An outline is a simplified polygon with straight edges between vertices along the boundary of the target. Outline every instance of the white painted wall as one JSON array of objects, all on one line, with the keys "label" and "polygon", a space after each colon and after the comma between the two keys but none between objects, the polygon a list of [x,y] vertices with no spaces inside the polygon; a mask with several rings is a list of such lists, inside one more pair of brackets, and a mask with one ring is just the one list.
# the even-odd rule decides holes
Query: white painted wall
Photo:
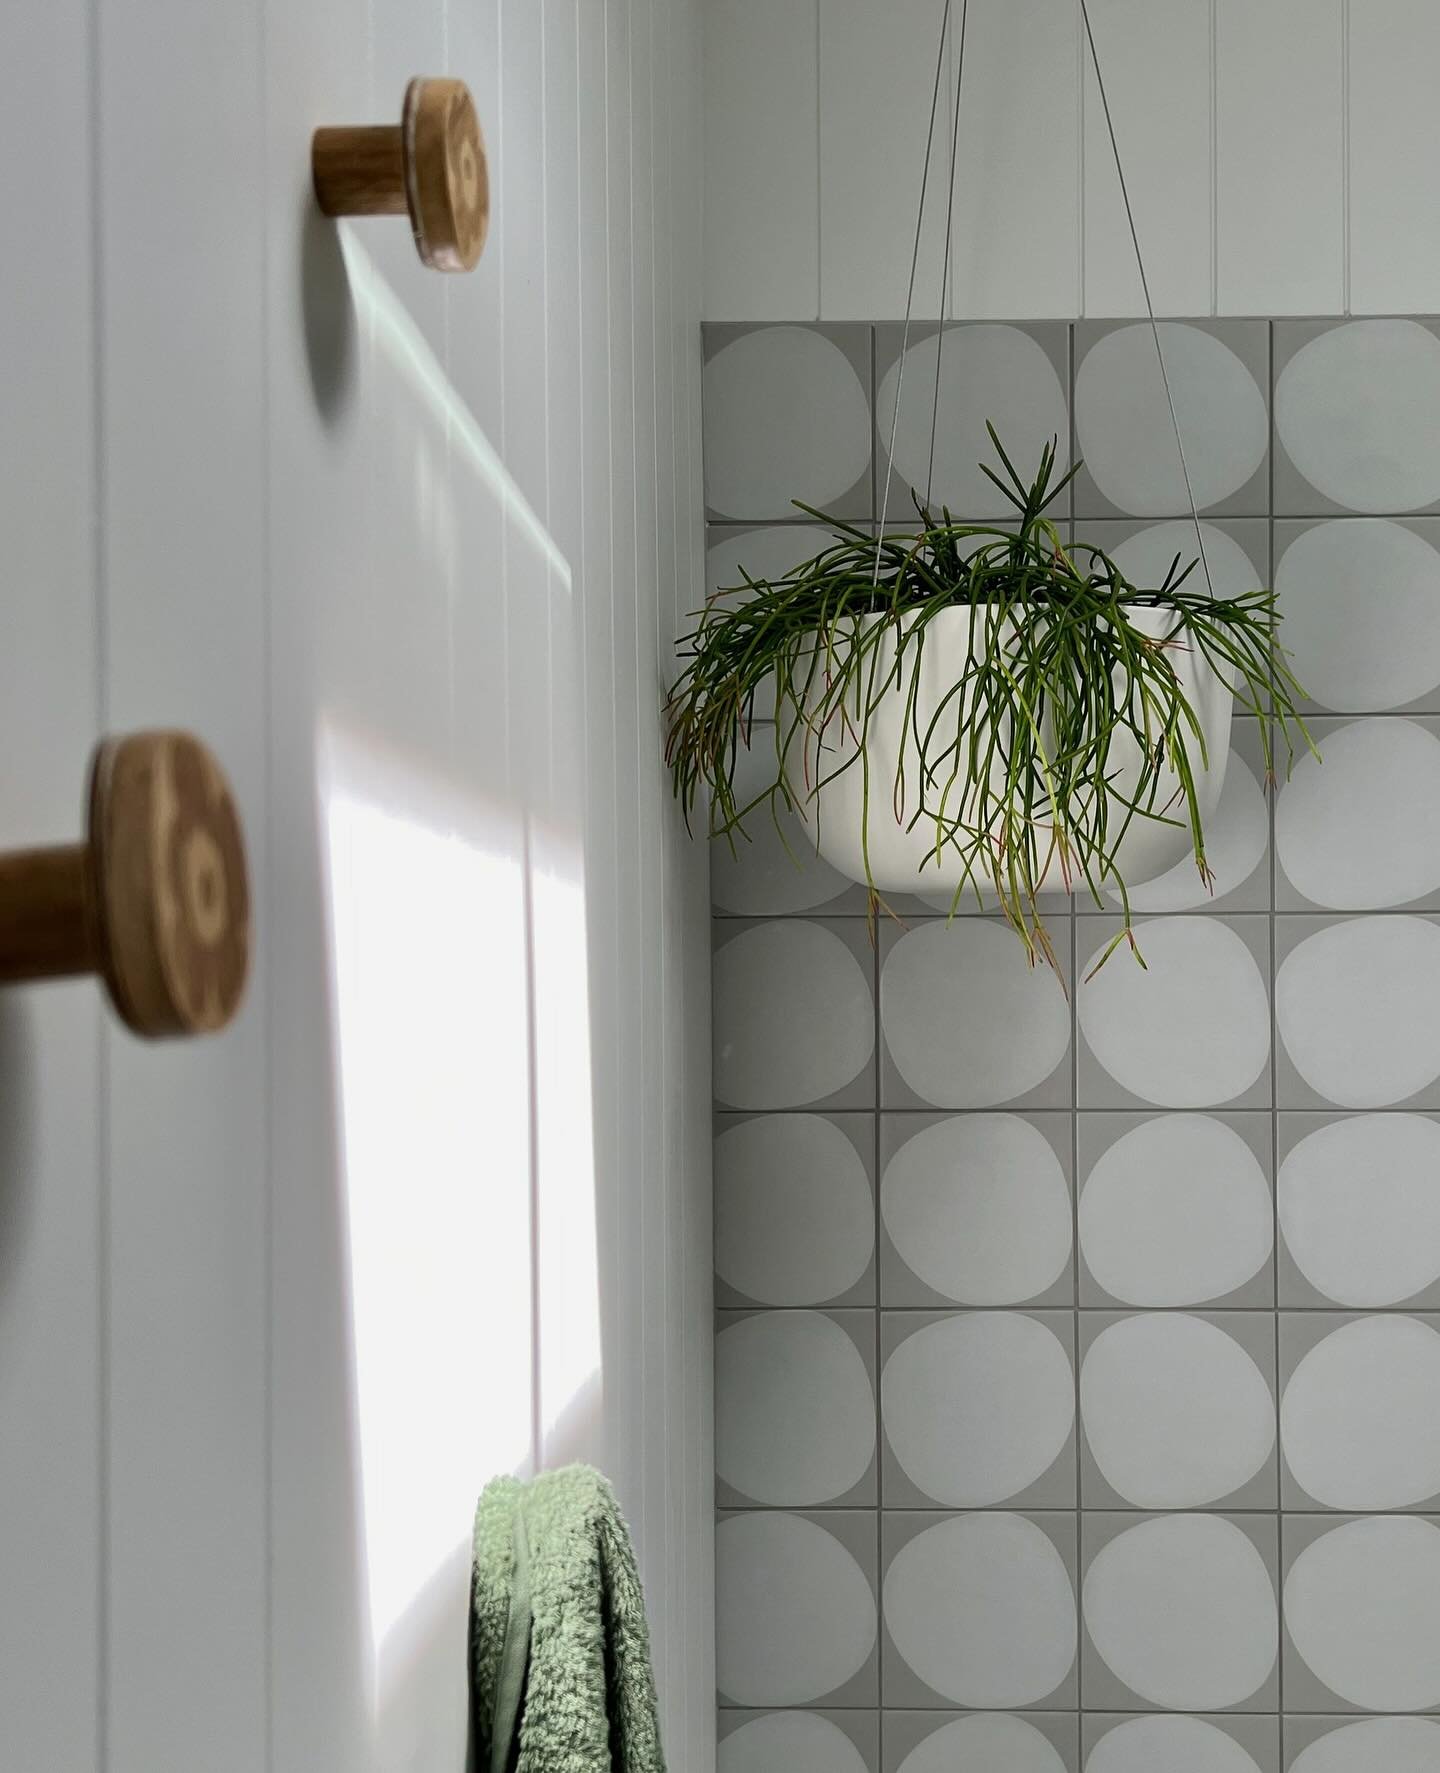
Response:
[{"label": "white painted wall", "polygon": [[[1440,10],[1422,0],[1091,0],[1090,9],[1157,309],[1172,315],[1432,312],[1440,303],[1440,213],[1433,201],[1440,151],[1426,114],[1426,81],[1440,51]],[[707,319],[885,319],[904,315],[942,0],[703,0],[705,63],[705,308]],[[956,163],[953,289],[946,310],[955,317],[1072,317],[1139,313],[1141,292],[1076,0],[971,0]],[[946,68],[915,312],[938,311],[954,68]]]},{"label": "white painted wall", "polygon": [[[9,165],[0,214],[12,250],[0,299],[0,840],[12,846],[76,835],[87,752],[100,731],[183,722],[215,745],[242,799],[260,944],[249,1003],[231,1032],[194,1046],[141,1046],[116,1027],[88,981],[0,996],[0,1761],[40,1773],[317,1773],[462,1764],[465,1540],[475,1489],[489,1470],[582,1454],[608,1466],[631,1518],[646,1575],[672,1764],[702,1769],[712,1758],[708,955],[703,862],[673,817],[660,761],[659,696],[676,617],[701,584],[698,402],[700,42],[696,0],[275,0],[218,8],[171,0],[57,0],[0,15],[0,135]],[[494,155],[496,228],[476,274],[447,280],[418,266],[403,223],[324,224],[308,196],[308,137],[315,124],[395,117],[406,77],[424,70],[470,80]]]}]

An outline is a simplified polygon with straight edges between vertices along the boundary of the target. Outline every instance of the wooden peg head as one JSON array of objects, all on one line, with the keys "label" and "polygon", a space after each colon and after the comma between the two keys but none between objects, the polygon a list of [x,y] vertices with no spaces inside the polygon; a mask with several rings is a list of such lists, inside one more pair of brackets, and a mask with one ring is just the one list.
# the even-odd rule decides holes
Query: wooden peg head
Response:
[{"label": "wooden peg head", "polygon": [[407,204],[419,257],[431,268],[448,271],[468,271],[478,262],[488,230],[490,201],[487,158],[479,122],[469,90],[462,81],[446,78],[415,78],[407,86],[402,117]]},{"label": "wooden peg head", "polygon": [[312,139],[312,176],[321,211],[330,216],[409,214],[417,252],[426,266],[443,271],[469,271],[478,262],[488,230],[490,203],[488,165],[482,133],[471,95],[463,82],[448,78],[414,78],[406,88],[400,125],[319,128]]},{"label": "wooden peg head", "polygon": [[184,732],[152,730],[102,742],[94,756],[90,783],[88,864],[95,959],[120,1015],[137,1034],[154,1036],[206,1033],[223,1027],[236,1013],[244,992],[249,962],[249,895],[243,836],[232,793],[215,758],[199,740]]}]

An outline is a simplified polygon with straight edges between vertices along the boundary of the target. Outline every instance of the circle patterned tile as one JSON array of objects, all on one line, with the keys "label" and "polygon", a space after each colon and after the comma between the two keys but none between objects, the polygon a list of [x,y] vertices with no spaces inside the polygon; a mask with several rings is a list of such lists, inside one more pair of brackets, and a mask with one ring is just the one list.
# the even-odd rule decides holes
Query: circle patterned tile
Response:
[{"label": "circle patterned tile", "polygon": [[[1115,508],[1138,515],[1174,515],[1187,509],[1188,499],[1165,386],[1149,324],[1124,326],[1102,336],[1087,352],[1076,373],[1075,418],[1079,451],[1101,493]],[[1268,431],[1265,397],[1248,368],[1229,346],[1201,328],[1162,321],[1159,334],[1196,502],[1201,509],[1220,503],[1246,484],[1265,459]]]},{"label": "circle patterned tile", "polygon": [[1297,1555],[1286,1580],[1284,1603],[1288,1631],[1302,1659],[1314,1675],[1342,1699],[1364,1711],[1422,1711],[1440,1704],[1440,1529],[1416,1517],[1380,1516],[1345,1523],[1310,1543]]},{"label": "circle patterned tile", "polygon": [[882,975],[881,1019],[890,1055],[904,1082],[923,1100],[937,1107],[990,1107],[1023,1096],[1051,1077],[1070,1047],[1070,1016],[1061,987],[1045,967],[1031,968],[1016,937],[999,923],[964,917],[953,922],[926,921],[904,933],[888,954]]},{"label": "circle patterned tile", "polygon": [[1089,1447],[1106,1481],[1126,1502],[1143,1509],[1186,1509],[1213,1503],[1237,1491],[1266,1466],[1275,1442],[1274,1401],[1268,1384],[1250,1354],[1230,1335],[1205,1319],[1168,1312],[1125,1318],[1102,1330],[1084,1356],[1080,1384],[1082,1416]]},{"label": "circle patterned tile", "polygon": [[1059,438],[1058,472],[1068,465],[1069,420],[1062,380],[1044,349],[1033,336],[1014,326],[981,324],[946,328],[942,347],[938,334],[912,342],[904,356],[903,386],[898,358],[884,373],[878,390],[876,423],[881,445],[880,477],[883,494],[884,458],[899,392],[900,412],[895,439],[888,526],[908,524],[914,511],[904,482],[924,494],[930,479],[930,443],[938,372],[940,377],[932,504],[946,506],[969,519],[1012,516],[1013,508],[978,465],[999,466],[984,424],[990,419],[1014,462],[1031,464],[1054,436]]},{"label": "circle patterned tile", "polygon": [[865,1364],[854,1343],[836,1321],[820,1313],[787,1311],[758,1314],[732,1323],[717,1336],[715,1346],[716,1469],[719,1477],[750,1499],[771,1505],[794,1506],[831,1502],[853,1489],[865,1477],[875,1452],[874,1396]]},{"label": "circle patterned tile", "polygon": [[889,1444],[906,1475],[927,1497],[950,1506],[981,1507],[1014,1498],[1044,1476],[1067,1445],[1074,1418],[1074,1377],[1069,1354],[1050,1327],[1023,1313],[977,1312],[949,1317],[927,1325],[907,1337],[889,1357],[882,1379],[883,1415]]},{"label": "circle patterned tile", "polygon": [[1409,720],[1386,717],[1353,723],[1323,736],[1323,761],[1308,752],[1298,759],[1291,779],[1281,788],[1276,813],[1276,851],[1289,883],[1311,903],[1328,908],[1354,910],[1391,908],[1420,900],[1440,890],[1440,739]]},{"label": "circle patterned tile", "polygon": [[1292,1475],[1309,1496],[1328,1507],[1354,1512],[1412,1508],[1440,1491],[1440,1334],[1411,1316],[1395,1315],[1360,1319],[1335,1329],[1301,1358],[1283,1393],[1280,1416],[1282,1443]]},{"label": "circle patterned tile", "polygon": [[717,1679],[721,1692],[735,1704],[758,1707],[801,1705],[817,1701],[838,1689],[863,1668],[876,1644],[877,1624],[874,1597],[866,1577],[850,1551],[821,1526],[794,1514],[761,1513],[732,1516],[716,1527],[716,1635]]},{"label": "circle patterned tile", "polygon": [[1417,1114],[1360,1115],[1323,1125],[1301,1139],[1281,1163],[1278,1187],[1279,1216],[1286,1246],[1304,1277],[1320,1294],[1342,1306],[1369,1308],[1400,1304],[1440,1281],[1440,1123]]},{"label": "circle patterned tile", "polygon": [[1192,1773],[1260,1773],[1254,1758],[1232,1737],[1217,1726],[1200,1719],[1185,1717],[1147,1717],[1131,1719],[1116,1726],[1101,1738],[1087,1758],[1085,1773]]},{"label": "circle patterned tile", "polygon": [[762,1304],[789,1306],[821,1303],[844,1294],[861,1280],[869,1265],[874,1246],[873,1202],[863,1160],[839,1126],[817,1115],[774,1113],[728,1127],[716,1140],[714,1154],[715,1268],[718,1276],[738,1292]]},{"label": "circle patterned tile", "polygon": [[717,1744],[717,1773],[868,1773],[865,1760],[853,1741],[832,1721],[812,1713],[782,1712],[749,1719]]},{"label": "circle patterned tile", "polygon": [[934,1732],[906,1756],[897,1773],[1001,1773],[1066,1773],[1065,1765],[1055,1747],[1036,1727],[1023,1719],[1003,1714],[978,1714],[953,1720]]},{"label": "circle patterned tile", "polygon": [[[1211,884],[1202,879],[1193,857],[1188,855],[1156,879],[1129,888],[1132,910],[1148,915],[1205,908],[1248,881],[1263,861],[1269,839],[1269,814],[1263,791],[1248,763],[1233,752],[1229,759],[1217,809],[1205,823],[1206,859],[1213,876]],[[1107,896],[1118,904],[1120,895],[1111,892]]]},{"label": "circle patterned tile", "polygon": [[1276,1012],[1281,1041],[1300,1076],[1322,1098],[1341,1107],[1376,1108],[1404,1102],[1440,1078],[1440,1022],[1433,1010],[1440,997],[1440,926],[1415,916],[1366,916],[1321,928],[1301,941],[1280,964],[1276,982]]},{"label": "circle patterned tile", "polygon": [[1166,1307],[1203,1303],[1235,1292],[1264,1267],[1273,1245],[1273,1207],[1265,1175],[1253,1151],[1232,1127],[1208,1116],[1183,1114],[1145,1120],[1120,1136],[1096,1161],[1079,1198],[1080,1246],[1093,1277],[1114,1298],[1132,1305]]},{"label": "circle patterned tile", "polygon": [[[1147,966],[1143,970],[1122,951],[1078,989],[1077,1005],[1081,1029],[1094,1056],[1114,1081],[1136,1098],[1162,1106],[1196,1107],[1222,1103],[1243,1095],[1264,1073],[1270,1050],[1269,1009],[1264,983],[1254,956],[1236,931],[1221,921],[1203,918],[1171,918],[1146,921],[1135,932]],[[1101,943],[1081,974],[1090,974],[1104,949]]]},{"label": "circle patterned tile", "polygon": [[[844,895],[851,885],[816,853],[801,822],[786,810],[757,807],[746,817],[744,833],[710,840],[711,891],[714,904],[725,912],[745,916],[777,916],[815,909]],[[774,782],[775,754],[757,737],[756,745],[737,754],[734,783],[738,804],[747,804]]]},{"label": "circle patterned tile", "polygon": [[885,1226],[898,1254],[917,1277],[935,1291],[958,1302],[979,1305],[1018,1303],[1042,1294],[1063,1275],[1071,1258],[1072,1236],[1070,1195],[1062,1165],[1046,1137],[1035,1125],[1016,1116],[980,1113],[940,1121],[917,1132],[892,1156],[882,1178],[881,1205]]},{"label": "circle patterned tile", "polygon": [[1073,1667],[1077,1642],[1074,1594],[1063,1559],[1054,1544],[1035,1522],[1007,1512],[961,1515],[927,1528],[903,1546],[891,1563],[884,1582],[884,1616],[897,1651],[919,1679],[955,1704],[980,1709],[1001,1709],[1037,1703],[1055,1692]]},{"label": "circle patterned tile", "polygon": [[1290,458],[1307,481],[1334,504],[1364,513],[1412,511],[1440,499],[1440,437],[1433,420],[1440,403],[1440,339],[1413,319],[1389,318],[1351,321],[1321,333],[1301,347],[1278,375],[1275,397],[1275,428]]},{"label": "circle patterned tile", "polygon": [[1276,1662],[1279,1617],[1272,1582],[1257,1547],[1236,1524],[1218,1516],[1180,1514],[1144,1521],[1120,1533],[1100,1549],[1087,1572],[1083,1588],[1085,1622],[1098,1652],[1113,1674],[1144,1700],[1171,1710],[1214,1711],[1240,1704],[1262,1688]]},{"label": "circle patterned tile", "polygon": [[728,342],[704,365],[703,398],[707,503],[719,515],[748,520],[795,516],[794,499],[822,508],[839,500],[866,472],[870,459],[870,421],[866,392],[849,359],[832,340],[809,328],[782,325],[757,328]]},{"label": "circle patterned tile", "polygon": [[1293,1762],[1289,1773],[1440,1773],[1440,1724],[1421,1718],[1366,1719],[1345,1725],[1322,1736],[1305,1748]]},{"label": "circle patterned tile", "polygon": [[716,951],[713,962],[714,1076],[716,1096],[728,1106],[759,1109],[803,1106],[841,1091],[865,1068],[875,1050],[872,989],[853,953],[833,931],[806,921],[788,919],[745,928]]},{"label": "circle patterned tile", "polygon": [[1370,712],[1402,707],[1440,688],[1440,550],[1401,524],[1381,520],[1349,519],[1323,522],[1296,535],[1276,566],[1275,585],[1293,670],[1310,697],[1336,712]]}]

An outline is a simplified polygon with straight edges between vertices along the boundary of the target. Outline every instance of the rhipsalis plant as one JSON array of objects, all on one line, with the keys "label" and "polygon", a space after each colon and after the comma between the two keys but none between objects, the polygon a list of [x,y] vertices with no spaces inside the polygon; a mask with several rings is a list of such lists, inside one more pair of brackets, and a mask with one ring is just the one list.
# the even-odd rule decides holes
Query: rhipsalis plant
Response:
[{"label": "rhipsalis plant", "polygon": [[[1211,765],[1205,731],[1186,682],[1201,659],[1232,689],[1239,709],[1255,718],[1268,776],[1311,741],[1297,707],[1304,697],[1278,641],[1274,592],[1258,589],[1221,597],[1198,560],[1175,558],[1159,586],[1136,587],[1100,547],[1066,542],[1049,512],[1080,466],[1057,478],[1054,441],[1027,485],[989,427],[1002,472],[983,470],[1016,508],[1018,525],[963,523],[916,500],[919,531],[880,538],[798,506],[833,530],[832,546],[773,582],[754,579],[716,594],[681,645],[688,662],[668,696],[666,760],[688,823],[703,801],[709,834],[738,839],[753,816],[798,815],[815,841],[822,789],[847,771],[861,771],[864,870],[872,911],[884,902],[870,868],[871,803],[906,832],[923,832],[936,884],[1004,914],[1032,956],[1055,960],[1038,895],[1059,886],[1117,906],[1124,925],[1101,959],[1131,935],[1131,901],[1119,868],[1121,842],[1142,821],[1185,829],[1201,879],[1210,880],[1197,784]],[[917,664],[938,617],[968,607],[968,641],[939,699],[919,696]],[[866,737],[899,698],[905,714],[899,752],[877,780]],[[737,763],[750,746],[773,745],[774,765],[757,794],[737,793]]]}]

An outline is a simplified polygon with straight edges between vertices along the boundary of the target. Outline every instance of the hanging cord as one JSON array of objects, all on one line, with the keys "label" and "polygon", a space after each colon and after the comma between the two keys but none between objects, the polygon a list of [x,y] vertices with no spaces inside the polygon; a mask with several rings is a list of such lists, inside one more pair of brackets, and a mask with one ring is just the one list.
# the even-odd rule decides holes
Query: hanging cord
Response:
[{"label": "hanging cord", "polygon": [[962,0],[947,194],[945,239],[938,316],[936,366],[929,445],[925,504],[928,509],[933,499],[933,483],[946,318],[952,257],[952,240],[960,113],[967,32],[969,0]]},{"label": "hanging cord", "polygon": [[1164,357],[1133,210],[1088,8],[1088,0],[1079,0],[1081,12],[1120,188],[1170,417],[1179,456],[1189,508],[1194,526],[1208,593],[1213,597],[1214,591],[1201,523],[1195,498],[1169,376]]},{"label": "hanging cord", "polygon": [[898,360],[895,403],[890,427],[885,480],[872,575],[872,592],[878,583],[893,471],[893,460],[904,380],[905,361],[910,331],[924,213],[939,97],[941,91],[952,0],[945,0],[936,65],[908,287],[900,353]]},{"label": "hanging cord", "polygon": [[[1215,594],[1207,550],[1140,242],[1087,1],[1078,1],[1095,75],[1160,372],[1206,586],[1211,597]],[[894,448],[897,436],[926,198],[952,5],[952,0],[945,0],[937,58],[896,383],[895,403],[890,424],[885,479],[872,577],[872,589],[878,582],[893,474]],[[968,0],[963,0],[953,114],[946,228],[927,479],[927,505],[932,498],[944,334],[944,310],[948,294],[961,91],[963,82]]]}]

